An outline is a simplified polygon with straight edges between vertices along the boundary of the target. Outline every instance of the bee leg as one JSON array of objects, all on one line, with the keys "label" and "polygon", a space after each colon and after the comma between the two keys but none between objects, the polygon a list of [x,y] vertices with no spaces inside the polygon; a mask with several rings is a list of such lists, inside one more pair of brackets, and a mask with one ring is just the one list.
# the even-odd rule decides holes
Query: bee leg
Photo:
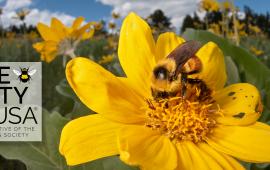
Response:
[{"label": "bee leg", "polygon": [[184,98],[186,97],[187,85],[187,74],[182,74],[181,79],[181,97]]}]

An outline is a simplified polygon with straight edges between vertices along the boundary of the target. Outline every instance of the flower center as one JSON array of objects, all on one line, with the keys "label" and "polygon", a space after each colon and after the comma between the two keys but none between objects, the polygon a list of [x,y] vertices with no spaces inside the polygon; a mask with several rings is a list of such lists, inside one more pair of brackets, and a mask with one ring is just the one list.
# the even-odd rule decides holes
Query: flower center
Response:
[{"label": "flower center", "polygon": [[155,100],[147,100],[148,108],[146,112],[147,118],[145,125],[151,129],[160,131],[163,134],[169,137],[173,141],[182,141],[186,140],[191,141],[195,143],[205,140],[207,135],[213,131],[213,127],[215,127],[216,123],[214,116],[217,111],[213,109],[213,100],[199,101],[194,101],[182,98],[183,97],[171,97],[171,98]]}]

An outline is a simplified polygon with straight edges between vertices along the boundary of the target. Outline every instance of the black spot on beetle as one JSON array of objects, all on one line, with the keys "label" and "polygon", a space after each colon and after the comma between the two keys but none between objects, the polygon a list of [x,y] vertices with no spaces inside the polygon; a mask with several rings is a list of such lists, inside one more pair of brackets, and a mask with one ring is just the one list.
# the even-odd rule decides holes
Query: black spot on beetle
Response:
[{"label": "black spot on beetle", "polygon": [[244,89],[239,89],[242,91]]},{"label": "black spot on beetle", "polygon": [[245,113],[243,112],[241,112],[235,115],[233,115],[233,117],[237,118],[241,118],[240,119],[244,117],[245,115]]},{"label": "black spot on beetle", "polygon": [[254,98],[253,94],[251,97]]},{"label": "black spot on beetle", "polygon": [[248,96],[245,96],[246,99]]},{"label": "black spot on beetle", "polygon": [[235,97],[231,98],[234,100],[237,98]]},{"label": "black spot on beetle", "polygon": [[234,92],[230,92],[229,91],[228,96],[232,96],[236,93]]}]

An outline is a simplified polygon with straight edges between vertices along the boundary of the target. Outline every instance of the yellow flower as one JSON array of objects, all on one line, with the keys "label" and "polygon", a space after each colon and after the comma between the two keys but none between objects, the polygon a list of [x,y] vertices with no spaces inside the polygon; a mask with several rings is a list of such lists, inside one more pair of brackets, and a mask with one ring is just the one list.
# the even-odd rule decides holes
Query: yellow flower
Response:
[{"label": "yellow flower", "polygon": [[12,40],[16,37],[16,33],[14,32],[8,32],[7,31],[6,36],[8,39],[8,40]]},{"label": "yellow flower", "polygon": [[42,23],[38,23],[37,28],[40,34],[44,41],[43,42],[35,43],[33,46],[37,51],[41,53],[41,59],[47,62],[52,62],[50,61],[54,60],[57,55],[67,55],[73,58],[75,57],[74,51],[81,40],[85,40],[91,38],[93,35],[94,31],[95,30],[91,27],[92,23],[88,23],[82,26],[80,25],[83,23],[84,19],[83,17],[78,17],[73,23],[71,27],[67,27],[57,19],[56,18],[52,18],[51,23],[51,27],[48,26]]},{"label": "yellow flower", "polygon": [[218,11],[219,9],[219,5],[217,1],[215,0],[201,0],[200,4],[200,8],[203,10],[211,12],[214,11]]},{"label": "yellow flower", "polygon": [[230,11],[232,9],[233,5],[230,1],[226,0],[227,1],[222,2],[222,6],[224,10]]},{"label": "yellow flower", "polygon": [[[226,73],[223,54],[215,43],[210,42],[201,47],[195,55],[202,61],[202,70],[192,78],[202,79],[213,92],[211,103],[206,100],[198,101],[189,101],[185,99],[173,98],[153,101],[151,93],[151,77],[152,71],[157,62],[163,59],[185,40],[170,32],[160,35],[156,43],[153,38],[151,30],[147,23],[135,14],[131,13],[124,19],[120,35],[118,54],[121,65],[127,77],[116,77],[99,65],[85,58],[76,58],[70,61],[66,68],[66,75],[69,83],[82,102],[98,114],[82,117],[69,122],[62,131],[59,149],[61,154],[65,156],[68,165],[76,165],[108,156],[120,154],[120,159],[129,165],[137,165],[146,170],[171,170],[194,169],[198,170],[215,169],[245,169],[234,158],[251,162],[270,162],[270,146],[270,126],[256,121],[260,116],[262,109],[258,90],[250,84],[244,83],[235,84],[224,88],[226,81]],[[201,92],[197,90],[196,94]]]},{"label": "yellow flower", "polygon": [[36,33],[38,32],[32,31],[28,34],[27,35],[28,39],[33,40],[35,40],[40,36]]},{"label": "yellow flower", "polygon": [[250,51],[256,55],[256,56],[260,56],[260,55],[264,54],[264,51],[260,50],[253,46],[251,46],[250,49]]},{"label": "yellow flower", "polygon": [[94,23],[94,26],[95,30],[101,30],[103,27],[103,23],[101,21],[99,22]]},{"label": "yellow flower", "polygon": [[112,62],[114,58],[115,58],[113,54],[109,54],[109,55],[102,56],[101,60],[98,61],[99,64],[106,64],[111,62],[111,60]]},{"label": "yellow flower", "polygon": [[107,38],[108,46],[109,48],[113,49],[117,49],[118,43],[118,39],[117,38],[119,37],[114,36],[110,36]]},{"label": "yellow flower", "polygon": [[209,30],[208,31],[212,32],[218,35],[221,35],[222,33],[220,27],[220,25],[215,23],[211,24],[210,23]]},{"label": "yellow flower", "polygon": [[114,30],[116,28],[116,24],[113,22],[109,22],[109,26],[108,24],[109,29]]},{"label": "yellow flower", "polygon": [[258,34],[262,32],[260,28],[258,26],[249,24],[248,26],[251,32],[252,32],[256,34]]},{"label": "yellow flower", "polygon": [[23,9],[21,10],[17,12],[16,11],[16,16],[13,18],[18,19],[20,19],[18,20],[24,21],[26,16],[30,13],[30,10],[28,9]]},{"label": "yellow flower", "polygon": [[112,18],[117,19],[120,17],[120,14],[115,12],[112,12]]}]

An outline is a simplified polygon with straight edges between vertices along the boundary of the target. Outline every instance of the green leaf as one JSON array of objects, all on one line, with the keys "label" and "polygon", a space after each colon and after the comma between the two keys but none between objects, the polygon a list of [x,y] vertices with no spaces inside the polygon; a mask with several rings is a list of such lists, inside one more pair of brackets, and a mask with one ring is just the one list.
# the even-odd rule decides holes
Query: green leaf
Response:
[{"label": "green leaf", "polygon": [[226,56],[225,58],[226,68],[228,78],[227,79],[227,83],[228,85],[236,83],[239,83],[240,81],[240,79],[238,69],[236,65],[233,60],[232,60],[230,56]]},{"label": "green leaf", "polygon": [[50,170],[57,169],[64,169],[65,165],[65,161],[58,151],[59,138],[62,127],[67,123],[67,119],[66,119],[59,114],[55,112],[51,114],[44,110],[43,113],[43,128],[43,142],[6,142],[0,144],[0,154],[9,159],[16,159],[20,160],[25,163],[28,169],[32,170],[36,169],[43,170],[52,169]]},{"label": "green leaf", "polygon": [[72,119],[76,118],[90,114],[94,113],[94,112],[90,110],[87,106],[84,105],[76,95],[72,88],[69,85],[66,80],[67,79],[63,79],[56,87],[56,91],[60,94],[64,96],[73,100],[73,106],[72,111],[64,115],[68,118],[72,118]]},{"label": "green leaf", "polygon": [[72,89],[68,84],[66,80],[67,79],[64,79],[55,87],[57,92],[62,95],[66,97],[70,98],[74,100],[77,100],[78,99],[76,95]]}]

